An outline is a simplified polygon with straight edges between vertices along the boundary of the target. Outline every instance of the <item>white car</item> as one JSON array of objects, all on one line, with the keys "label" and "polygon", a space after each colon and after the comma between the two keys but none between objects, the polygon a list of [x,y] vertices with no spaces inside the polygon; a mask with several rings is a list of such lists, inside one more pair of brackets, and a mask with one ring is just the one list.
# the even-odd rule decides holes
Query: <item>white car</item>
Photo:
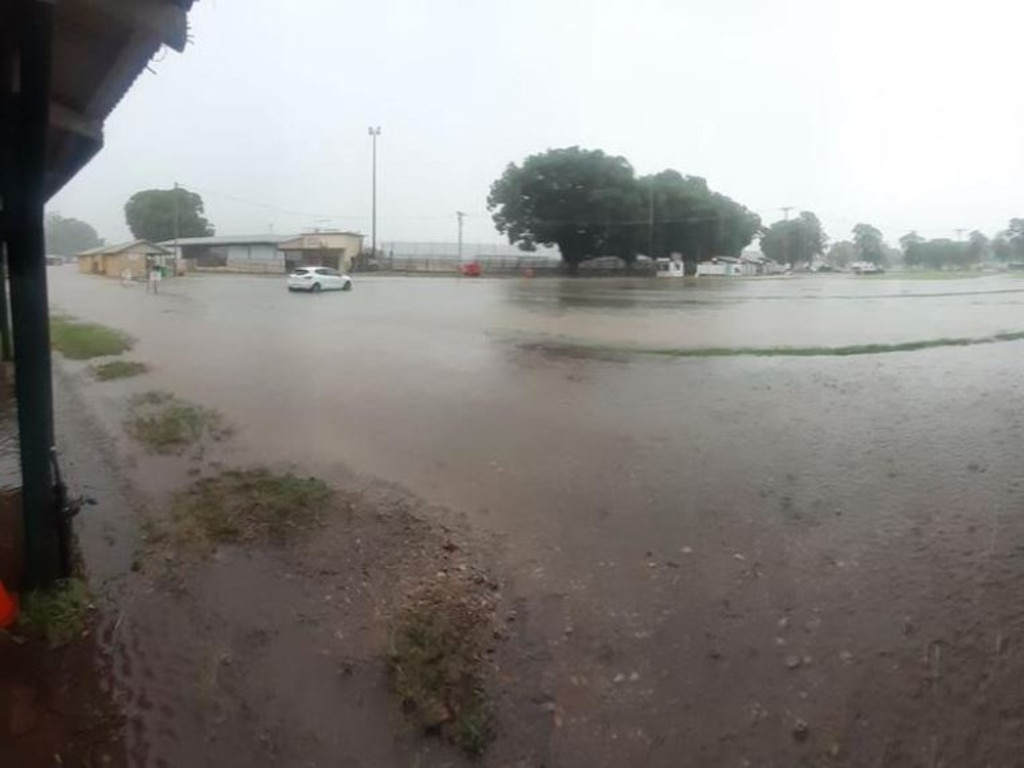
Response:
[{"label": "white car", "polygon": [[332,268],[331,267],[299,267],[295,269],[288,275],[287,284],[289,291],[303,291],[316,293],[322,290],[350,290],[352,286],[352,281],[350,277]]}]

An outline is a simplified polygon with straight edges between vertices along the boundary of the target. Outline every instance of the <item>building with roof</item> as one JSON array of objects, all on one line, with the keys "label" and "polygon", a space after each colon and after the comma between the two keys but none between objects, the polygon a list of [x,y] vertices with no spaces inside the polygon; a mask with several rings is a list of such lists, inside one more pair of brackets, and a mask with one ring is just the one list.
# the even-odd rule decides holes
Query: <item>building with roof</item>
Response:
[{"label": "building with roof", "polygon": [[121,278],[129,277],[134,280],[145,280],[152,265],[168,269],[171,275],[177,272],[174,266],[175,259],[172,251],[149,241],[140,239],[113,245],[97,247],[77,254],[79,272],[86,274],[101,275],[106,277]]},{"label": "building with roof", "polygon": [[310,233],[306,233],[279,243],[277,247],[283,256],[283,265],[287,272],[298,266],[324,266],[345,272],[350,271],[354,260],[362,251],[364,235],[348,231],[317,231]]},{"label": "building with roof", "polygon": [[220,269],[227,271],[261,273],[285,273],[285,255],[278,250],[279,244],[294,239],[293,235],[260,234],[255,235],[191,237],[161,242],[161,246],[170,250],[175,257],[191,269]]}]

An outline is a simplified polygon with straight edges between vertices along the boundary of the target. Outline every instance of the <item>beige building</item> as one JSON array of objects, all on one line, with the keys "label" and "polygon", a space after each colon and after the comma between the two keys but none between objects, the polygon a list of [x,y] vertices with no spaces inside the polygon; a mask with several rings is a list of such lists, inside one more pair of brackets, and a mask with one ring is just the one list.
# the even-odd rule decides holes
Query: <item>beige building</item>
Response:
[{"label": "beige building", "polygon": [[136,240],[130,242],[96,248],[77,254],[79,273],[94,274],[117,278],[130,274],[132,279],[146,279],[149,265],[153,264],[170,269],[168,274],[174,274],[174,259],[171,251],[146,240]]},{"label": "beige building", "polygon": [[362,249],[363,235],[352,232],[329,231],[303,234],[295,238],[277,244],[278,251],[283,252],[286,270],[290,271],[297,266],[325,266],[345,272],[350,270],[353,261]]}]

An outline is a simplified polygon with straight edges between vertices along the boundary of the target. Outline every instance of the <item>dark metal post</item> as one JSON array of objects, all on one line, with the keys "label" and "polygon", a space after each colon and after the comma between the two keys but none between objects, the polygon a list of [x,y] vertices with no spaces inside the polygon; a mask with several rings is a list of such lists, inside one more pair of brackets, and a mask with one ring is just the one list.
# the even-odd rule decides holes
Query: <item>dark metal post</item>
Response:
[{"label": "dark metal post", "polygon": [[22,476],[22,496],[26,550],[24,587],[42,586],[63,575],[60,540],[61,525],[54,498],[51,448],[54,442],[51,367],[43,219],[45,199],[45,158],[49,119],[48,115],[53,4],[44,0],[28,0],[13,42],[18,62],[18,77],[14,84],[13,110],[4,116],[10,130],[6,137],[9,148],[2,177],[10,288]]}]

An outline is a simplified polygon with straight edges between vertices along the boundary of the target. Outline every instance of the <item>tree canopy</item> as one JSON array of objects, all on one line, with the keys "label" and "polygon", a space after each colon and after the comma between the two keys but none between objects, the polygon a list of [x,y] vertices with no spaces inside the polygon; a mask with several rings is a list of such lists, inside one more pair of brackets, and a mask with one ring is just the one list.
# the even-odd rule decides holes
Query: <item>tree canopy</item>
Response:
[{"label": "tree canopy", "polygon": [[967,243],[946,238],[927,240],[913,232],[900,238],[900,243],[904,251],[904,262],[907,267],[925,267],[931,269],[940,270],[950,268],[964,268],[970,265],[972,258]]},{"label": "tree canopy", "polygon": [[569,147],[532,155],[520,165],[512,163],[492,185],[487,204],[498,231],[506,235],[510,242],[528,250],[539,244],[556,245],[570,271],[587,259],[613,254],[631,262],[640,253],[655,257],[678,253],[689,263],[716,255],[737,255],[760,231],[760,218],[738,203],[710,189],[704,179],[668,170],[638,179],[627,159],[608,155],[601,151]]},{"label": "tree canopy", "polygon": [[1024,260],[1024,218],[1014,218],[1010,220],[1009,225],[1003,234],[1009,246],[1012,257],[1019,260]]},{"label": "tree canopy", "polygon": [[830,266],[840,269],[847,267],[851,263],[858,260],[859,254],[857,247],[853,242],[847,241],[839,241],[832,244],[825,256],[825,260]]},{"label": "tree canopy", "polygon": [[999,261],[1005,262],[1010,260],[1013,255],[1012,247],[1004,234],[1000,233],[991,240],[990,245],[990,249],[994,258]]},{"label": "tree canopy", "polygon": [[74,218],[65,218],[56,212],[46,214],[44,225],[45,245],[47,254],[67,256],[72,256],[83,251],[103,245],[103,241],[92,226],[85,222]]},{"label": "tree canopy", "polygon": [[885,245],[881,231],[872,225],[865,223],[857,223],[852,230],[853,239],[859,259],[877,264],[884,264],[886,259]]},{"label": "tree canopy", "polygon": [[973,264],[981,264],[991,252],[991,247],[989,238],[983,233],[977,230],[975,230],[970,233],[967,244],[967,252],[968,260]]},{"label": "tree canopy", "polygon": [[168,189],[152,189],[136,192],[125,204],[126,221],[134,237],[155,242],[170,240],[176,237],[200,237],[214,234],[214,228],[204,216],[204,206],[201,196],[181,187]]},{"label": "tree canopy", "polygon": [[710,190],[705,179],[694,176],[684,176],[676,170],[669,169],[653,175],[640,178],[639,183],[648,208],[648,223],[640,228],[641,240],[637,245],[639,251],[653,257],[664,257],[678,252],[686,262],[695,262],[717,256],[739,256],[743,248],[750,244],[761,230],[761,218],[725,195]]},{"label": "tree canopy", "polygon": [[817,216],[813,212],[803,211],[797,218],[774,222],[762,236],[760,241],[761,249],[765,256],[781,264],[796,264],[802,262],[810,262],[817,256],[824,254],[828,239]]},{"label": "tree canopy", "polygon": [[586,259],[607,254],[613,245],[630,250],[631,230],[636,225],[639,212],[639,197],[633,168],[625,158],[607,155],[602,151],[568,147],[530,156],[519,166],[511,162],[501,177],[492,184],[487,204],[498,231],[506,235],[510,242],[529,250],[540,244],[557,245],[566,264],[571,270]]}]

